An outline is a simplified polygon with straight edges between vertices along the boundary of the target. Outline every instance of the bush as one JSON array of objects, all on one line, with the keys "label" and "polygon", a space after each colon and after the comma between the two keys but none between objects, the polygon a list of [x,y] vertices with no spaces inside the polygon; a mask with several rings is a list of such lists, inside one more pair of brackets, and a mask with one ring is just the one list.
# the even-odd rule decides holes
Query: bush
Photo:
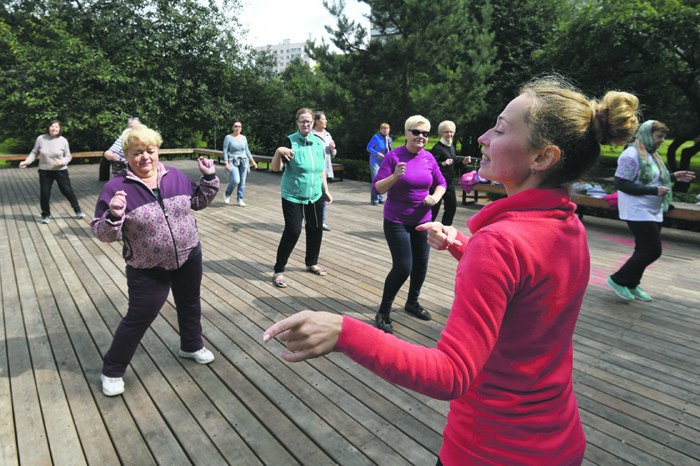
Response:
[{"label": "bush", "polygon": [[335,158],[332,162],[343,164],[345,169],[342,177],[352,180],[371,182],[371,176],[369,168],[369,162],[364,160],[340,159]]}]

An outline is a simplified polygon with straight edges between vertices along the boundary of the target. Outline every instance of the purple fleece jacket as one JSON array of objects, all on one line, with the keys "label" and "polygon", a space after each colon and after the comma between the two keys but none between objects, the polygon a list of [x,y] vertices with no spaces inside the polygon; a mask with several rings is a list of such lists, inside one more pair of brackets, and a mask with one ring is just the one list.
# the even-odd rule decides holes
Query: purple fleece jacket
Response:
[{"label": "purple fleece jacket", "polygon": [[390,221],[410,225],[417,225],[429,221],[431,217],[430,206],[425,205],[421,202],[429,195],[429,191],[438,186],[446,187],[446,183],[432,154],[426,150],[422,150],[415,155],[408,151],[404,145],[387,153],[372,184],[372,188],[375,193],[379,194],[375,187],[376,182],[384,179],[392,175],[396,166],[402,162],[406,163],[406,172],[388,191],[389,195],[384,207],[384,218]]},{"label": "purple fleece jacket", "polygon": [[[158,184],[162,201],[159,202],[152,190],[128,168],[117,175],[104,186],[97,203],[94,218],[91,224],[93,233],[100,241],[109,242],[123,239],[123,256],[127,264],[135,268],[144,269],[159,267],[169,270],[178,269],[188,257],[191,251],[198,246],[199,240],[195,217],[192,210],[204,210],[217,195],[219,188],[219,180],[214,174],[202,176],[198,185],[175,168],[167,168],[158,163]],[[113,216],[109,208],[109,202],[119,190],[126,192],[126,209],[123,217],[119,218]]]}]

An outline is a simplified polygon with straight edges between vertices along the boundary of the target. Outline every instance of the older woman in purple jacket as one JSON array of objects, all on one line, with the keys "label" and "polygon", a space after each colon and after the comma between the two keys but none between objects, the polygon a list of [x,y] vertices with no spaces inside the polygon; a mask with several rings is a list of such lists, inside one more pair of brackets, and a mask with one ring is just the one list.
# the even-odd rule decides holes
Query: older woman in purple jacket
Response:
[{"label": "older woman in purple jacket", "polygon": [[216,197],[219,187],[213,163],[200,157],[198,163],[202,176],[198,184],[176,169],[164,167],[159,161],[158,151],[163,139],[158,133],[142,125],[125,131],[122,135],[122,143],[128,167],[105,185],[98,200],[92,225],[93,234],[103,242],[123,241],[123,256],[126,262],[126,271],[129,299],[128,311],[116,330],[110,350],[105,354],[101,378],[104,394],[108,396],[120,395],[124,390],[123,375],[148,327],[154,321],[172,289],[177,312],[181,343],[179,353],[180,357],[191,358],[202,365],[214,361],[214,355],[204,347],[202,337],[200,291],[202,272],[202,257],[195,217],[192,211],[204,209]]},{"label": "older woman in purple jacket", "polygon": [[432,154],[425,149],[430,131],[430,122],[419,114],[409,118],[405,124],[406,145],[391,151],[386,154],[372,185],[373,191],[377,194],[391,193],[384,207],[384,232],[392,257],[392,268],[385,281],[382,299],[376,318],[377,327],[387,333],[393,333],[390,315],[392,305],[396,295],[409,276],[411,278],[408,296],[405,306],[407,312],[423,320],[430,320],[432,315],[418,303],[421,288],[426,276],[430,249],[427,240],[427,232],[415,230],[419,224],[431,221],[431,209],[442,197],[446,190],[446,183]]}]

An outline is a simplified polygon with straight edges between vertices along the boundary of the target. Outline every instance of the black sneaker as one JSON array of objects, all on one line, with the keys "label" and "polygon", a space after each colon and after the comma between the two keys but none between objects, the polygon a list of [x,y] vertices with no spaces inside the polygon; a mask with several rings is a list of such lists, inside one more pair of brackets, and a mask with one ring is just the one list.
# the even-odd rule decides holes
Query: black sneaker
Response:
[{"label": "black sneaker", "polygon": [[406,303],[405,309],[408,313],[422,320],[428,321],[432,319],[432,315],[417,302],[415,303]]},{"label": "black sneaker", "polygon": [[384,313],[378,312],[376,315],[375,320],[378,328],[386,333],[393,334],[393,328],[391,324],[392,321],[389,313]]}]

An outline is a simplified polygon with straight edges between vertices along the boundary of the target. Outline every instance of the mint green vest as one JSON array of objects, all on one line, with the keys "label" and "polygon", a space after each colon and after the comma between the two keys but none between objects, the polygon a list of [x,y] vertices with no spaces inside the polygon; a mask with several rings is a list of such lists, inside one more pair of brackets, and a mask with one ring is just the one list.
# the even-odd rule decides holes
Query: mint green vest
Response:
[{"label": "mint green vest", "polygon": [[283,198],[291,202],[300,203],[316,202],[323,194],[322,174],[325,168],[325,160],[322,141],[316,137],[305,138],[298,131],[288,137],[291,141],[294,154],[293,159],[286,164],[281,183],[281,194]]}]

